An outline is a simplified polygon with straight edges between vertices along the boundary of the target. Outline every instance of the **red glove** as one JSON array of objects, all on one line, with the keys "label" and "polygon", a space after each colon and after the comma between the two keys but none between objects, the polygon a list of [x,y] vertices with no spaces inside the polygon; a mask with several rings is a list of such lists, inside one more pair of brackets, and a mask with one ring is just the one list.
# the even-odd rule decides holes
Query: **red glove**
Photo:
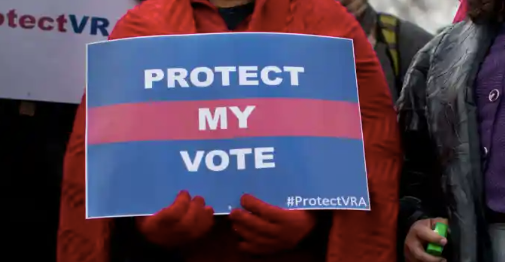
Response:
[{"label": "red glove", "polygon": [[206,206],[203,197],[197,196],[192,199],[190,195],[187,191],[181,191],[174,201],[171,206],[163,209],[154,215],[146,217],[140,217],[136,219],[137,228],[145,237],[150,242],[169,249],[176,248],[201,237],[210,230],[213,224],[213,208]]},{"label": "red glove", "polygon": [[237,209],[233,210],[229,216],[233,223],[234,230],[245,240],[239,244],[239,248],[244,251],[255,254],[269,254],[286,250],[292,249],[298,245],[310,232],[314,227],[316,223],[316,217],[308,211],[296,210],[286,210],[268,204],[258,199],[251,195],[246,194],[241,197],[241,204],[245,210]]}]

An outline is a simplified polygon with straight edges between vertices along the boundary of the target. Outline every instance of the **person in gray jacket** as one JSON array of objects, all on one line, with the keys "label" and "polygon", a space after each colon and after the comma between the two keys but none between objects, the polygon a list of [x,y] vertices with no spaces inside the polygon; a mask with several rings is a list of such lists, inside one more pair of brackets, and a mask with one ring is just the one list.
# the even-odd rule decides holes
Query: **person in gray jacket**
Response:
[{"label": "person in gray jacket", "polygon": [[434,37],[432,35],[417,25],[388,14],[378,12],[369,4],[368,0],[338,0],[357,18],[368,37],[369,41],[373,45],[378,57],[389,85],[393,102],[398,99],[403,83],[403,79],[414,55],[427,43]]},{"label": "person in gray jacket", "polygon": [[[406,235],[398,240],[404,239],[405,257],[408,262],[505,262],[505,103],[503,94],[505,90],[505,0],[468,0],[467,13],[468,19],[450,26],[429,43],[416,55],[405,78],[405,82],[398,104],[399,121],[405,156],[403,175],[405,196],[401,199],[400,218]],[[432,231],[434,223],[440,221],[448,223],[449,233],[446,239]],[[437,243],[444,246],[444,252],[439,257],[426,252],[426,243]]]}]

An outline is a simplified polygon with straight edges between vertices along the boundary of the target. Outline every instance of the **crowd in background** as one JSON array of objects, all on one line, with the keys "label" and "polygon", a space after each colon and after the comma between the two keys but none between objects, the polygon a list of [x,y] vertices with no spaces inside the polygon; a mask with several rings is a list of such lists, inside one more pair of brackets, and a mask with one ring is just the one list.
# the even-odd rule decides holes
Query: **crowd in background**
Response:
[{"label": "crowd in background", "polygon": [[[505,170],[502,165],[504,141],[500,135],[505,127],[505,106],[500,106],[501,96],[505,90],[501,68],[505,68],[504,32],[504,1],[477,0],[462,4],[454,25],[450,25],[435,37],[417,25],[386,13],[377,12],[366,0],[340,0],[358,22],[377,58],[378,66],[372,68],[382,71],[373,84],[384,82],[390,105],[397,102],[400,132],[385,152],[394,160],[391,166],[393,172],[401,166],[393,153],[401,138],[405,159],[400,185],[394,191],[400,196],[399,209],[379,206],[392,214],[399,213],[398,222],[391,226],[398,229],[394,238],[397,244],[393,251],[383,253],[380,248],[389,243],[374,236],[385,233],[364,223],[373,223],[376,228],[388,224],[379,217],[369,220],[358,218],[333,218],[333,223],[351,221],[371,235],[331,240],[331,234],[351,236],[330,227],[330,240],[346,247],[336,250],[313,250],[314,245],[326,246],[326,242],[313,239],[306,249],[310,252],[324,252],[335,259],[329,261],[365,261],[390,261],[435,262],[443,259],[425,253],[425,244],[433,241],[448,245],[443,256],[449,261],[462,262],[505,262],[504,209]],[[192,254],[167,252],[159,247],[169,244],[151,231],[182,233],[152,226],[152,221],[123,220],[97,226],[98,222],[77,221],[74,208],[82,205],[79,190],[67,187],[64,192],[60,215],[60,201],[65,153],[68,149],[65,176],[81,175],[80,171],[68,171],[80,169],[77,162],[81,161],[78,150],[82,141],[78,138],[83,112],[78,112],[78,105],[1,99],[0,107],[0,170],[7,213],[7,222],[2,233],[6,241],[1,256],[17,261],[36,260],[58,261],[63,262],[91,261],[95,262],[122,261],[138,262],[219,260],[220,255],[212,253]],[[436,221],[450,224],[452,238],[446,239],[427,233]],[[264,260],[319,261],[319,257],[308,257],[297,250],[291,255],[274,256]],[[214,30],[233,30],[241,26],[234,15],[238,9],[227,12],[224,8],[219,14],[234,27]],[[287,227],[280,242],[290,242],[290,238],[303,238],[293,233],[301,231],[296,227]],[[353,24],[338,15],[329,23],[349,25]],[[349,247],[349,241],[359,241],[364,250]],[[134,233],[135,223],[142,223],[140,233],[145,235],[138,240],[139,231]],[[359,54],[357,60],[358,79],[365,79],[365,73],[360,73]],[[159,10],[145,7],[143,17]],[[360,80],[359,87],[371,85],[370,80]],[[215,238],[218,245],[229,240]],[[130,32],[124,31],[119,38],[130,36]],[[356,255],[343,253],[362,252],[370,254]],[[60,225],[59,242],[57,246],[57,232]],[[184,236],[178,235],[178,241],[183,242]],[[377,104],[388,104],[377,98]],[[378,91],[373,94],[380,98],[382,93]],[[67,148],[73,128],[73,138]],[[361,44],[359,50],[369,48]],[[310,219],[300,215],[299,220]],[[199,30],[212,30],[203,26]]]}]

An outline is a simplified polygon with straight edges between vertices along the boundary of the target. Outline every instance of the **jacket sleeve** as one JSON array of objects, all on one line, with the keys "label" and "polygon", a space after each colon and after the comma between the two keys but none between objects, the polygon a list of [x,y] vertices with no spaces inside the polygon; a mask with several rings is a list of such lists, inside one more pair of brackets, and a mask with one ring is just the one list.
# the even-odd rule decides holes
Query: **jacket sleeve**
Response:
[{"label": "jacket sleeve", "polygon": [[421,49],[432,39],[433,39],[433,35],[423,29],[417,25],[407,21],[402,20],[399,25],[398,45],[398,49],[400,57],[400,61],[401,71],[400,73],[402,82],[404,81],[404,77],[413,59],[417,52]]},{"label": "jacket sleeve", "polygon": [[62,183],[62,188],[57,249],[57,261],[62,262],[106,262],[108,257],[108,242],[111,223],[111,219],[101,219],[85,220],[85,156],[84,134],[85,126],[85,97],[83,97],[81,104],[77,111],[73,131],[71,135],[64,161],[64,171]]},{"label": "jacket sleeve", "polygon": [[[75,117],[73,129],[67,148],[64,161],[60,210],[60,219],[58,232],[57,253],[57,262],[109,262],[111,259],[111,233],[115,224],[112,219],[85,219],[85,135],[86,113],[86,96],[84,95]],[[136,14],[135,10],[132,10],[119,21],[108,39],[117,39],[145,35],[144,28],[139,26],[139,18]]]},{"label": "jacket sleeve", "polygon": [[318,7],[323,7],[323,2],[334,6],[324,6],[332,30],[327,30],[324,34],[353,39],[354,45],[360,104],[364,142],[371,211],[355,211],[351,210],[333,211],[332,226],[330,230],[327,257],[327,262],[387,262],[396,261],[396,236],[398,207],[399,203],[398,196],[399,177],[402,161],[402,156],[398,126],[393,103],[387,83],[376,55],[365,34],[356,20],[336,1],[318,1]]},{"label": "jacket sleeve", "polygon": [[412,224],[416,221],[423,218],[443,215],[443,206],[440,201],[442,196],[439,178],[440,169],[437,163],[434,141],[430,138],[426,113],[427,107],[427,76],[432,55],[439,43],[443,35],[439,35],[418,52],[411,65],[406,75],[402,92],[398,102],[398,117],[405,156],[400,187],[400,207],[398,237],[398,242],[402,243]]}]

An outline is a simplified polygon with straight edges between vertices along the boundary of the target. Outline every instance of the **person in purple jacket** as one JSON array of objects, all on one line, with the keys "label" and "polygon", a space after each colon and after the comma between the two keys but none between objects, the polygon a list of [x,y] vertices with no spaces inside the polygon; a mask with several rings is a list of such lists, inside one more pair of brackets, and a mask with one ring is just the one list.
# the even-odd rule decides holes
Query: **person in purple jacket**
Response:
[{"label": "person in purple jacket", "polygon": [[[405,78],[403,89],[398,102],[399,119],[405,153],[404,171],[402,175],[400,222],[399,230],[405,234],[398,241],[403,241],[405,259],[409,262],[435,262],[440,261],[463,262],[505,262],[505,23],[505,0],[467,0],[467,19],[451,26],[426,45],[415,57]],[[433,256],[425,252],[427,243],[437,243],[445,246],[442,257]],[[449,234],[446,240],[432,230],[435,222],[449,223]]]}]

